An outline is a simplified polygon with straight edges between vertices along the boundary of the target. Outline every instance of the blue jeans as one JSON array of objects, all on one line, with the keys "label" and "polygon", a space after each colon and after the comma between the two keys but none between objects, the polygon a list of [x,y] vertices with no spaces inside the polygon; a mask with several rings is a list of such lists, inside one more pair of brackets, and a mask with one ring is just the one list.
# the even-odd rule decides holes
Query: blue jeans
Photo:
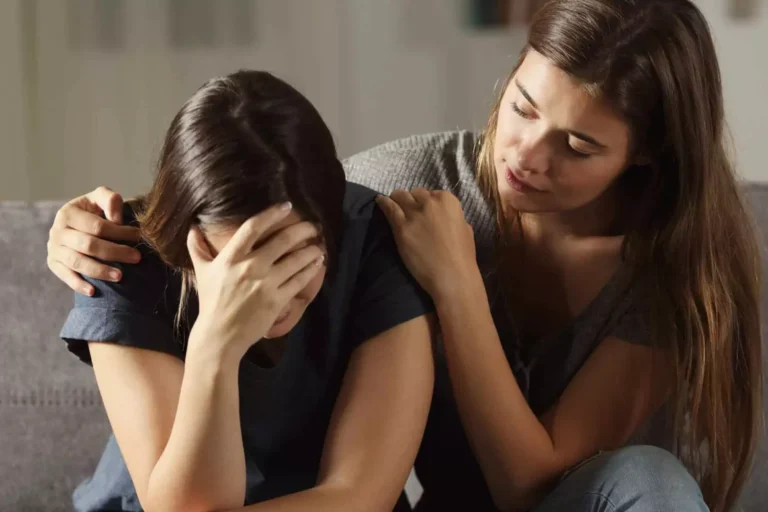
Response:
[{"label": "blue jeans", "polygon": [[583,463],[563,478],[553,490],[532,512],[558,512],[562,511],[585,512],[708,512],[708,508],[697,484],[680,461],[667,451],[653,446],[629,446],[616,451],[602,453]]}]

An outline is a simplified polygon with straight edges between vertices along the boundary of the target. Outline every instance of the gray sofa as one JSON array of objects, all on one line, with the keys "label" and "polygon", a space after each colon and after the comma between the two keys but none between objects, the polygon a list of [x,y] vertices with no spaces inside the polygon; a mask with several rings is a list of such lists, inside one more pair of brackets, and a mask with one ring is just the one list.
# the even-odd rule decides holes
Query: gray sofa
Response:
[{"label": "gray sofa", "polygon": [[[59,203],[0,203],[0,350],[0,511],[46,511],[71,510],[70,497],[73,488],[93,470],[109,432],[109,428],[91,370],[69,354],[57,335],[72,301],[72,293],[48,272],[45,262],[47,233]],[[742,499],[743,510],[750,512],[768,511],[768,443],[764,443],[751,479]],[[764,238],[768,241],[768,186],[750,186],[749,196]],[[763,303],[764,318],[768,318],[768,296]]]}]

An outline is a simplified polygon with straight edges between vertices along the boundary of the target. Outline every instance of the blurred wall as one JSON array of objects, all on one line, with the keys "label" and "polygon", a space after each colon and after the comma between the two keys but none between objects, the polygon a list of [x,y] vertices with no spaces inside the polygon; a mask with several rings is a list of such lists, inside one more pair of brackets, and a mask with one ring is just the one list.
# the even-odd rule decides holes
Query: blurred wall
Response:
[{"label": "blurred wall", "polygon": [[[181,104],[205,79],[243,67],[268,69],[303,91],[316,105],[336,136],[340,154],[345,156],[387,140],[419,132],[460,128],[482,129],[492,99],[494,86],[511,67],[524,40],[523,29],[477,31],[465,25],[459,0],[4,0],[0,1],[0,61],[5,68],[0,75],[0,199],[38,200],[71,198],[103,183],[130,196],[146,190],[166,127]],[[700,4],[711,23],[717,41],[723,73],[728,119],[733,130],[741,172],[748,179],[768,182],[768,145],[762,142],[768,116],[768,104],[761,99],[768,86],[768,60],[762,54],[768,46],[768,9],[763,8],[753,20],[736,22],[728,17],[725,0],[700,0]]]}]

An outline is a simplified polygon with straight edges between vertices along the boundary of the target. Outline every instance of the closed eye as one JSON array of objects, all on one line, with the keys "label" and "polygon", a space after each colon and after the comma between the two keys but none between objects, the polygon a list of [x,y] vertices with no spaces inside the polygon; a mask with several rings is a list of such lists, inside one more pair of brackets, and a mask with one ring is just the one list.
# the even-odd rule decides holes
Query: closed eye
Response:
[{"label": "closed eye", "polygon": [[526,113],[518,106],[516,102],[512,102],[511,104],[513,111],[514,111],[521,117],[525,119],[531,119],[529,118],[533,117]]},{"label": "closed eye", "polygon": [[582,158],[584,159],[588,158],[592,156],[592,154],[583,152],[576,149],[572,146],[570,144],[566,144],[569,151],[572,155],[578,158]]}]

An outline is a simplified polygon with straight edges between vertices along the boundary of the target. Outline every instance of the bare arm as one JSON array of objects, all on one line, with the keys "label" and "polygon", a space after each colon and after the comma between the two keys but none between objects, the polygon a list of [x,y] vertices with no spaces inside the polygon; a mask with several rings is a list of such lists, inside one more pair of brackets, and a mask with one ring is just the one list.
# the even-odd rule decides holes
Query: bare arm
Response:
[{"label": "bare arm", "polygon": [[573,379],[560,399],[542,418],[537,418],[526,402],[505,357],[491,315],[480,275],[464,294],[436,301],[443,334],[449,371],[463,425],[497,506],[502,510],[526,510],[536,504],[564,471],[601,449],[614,449],[623,445],[642,422],[660,405],[667,393],[667,374],[661,366],[654,368],[654,350],[648,347],[630,344],[616,338],[605,339]]},{"label": "bare arm", "polygon": [[277,205],[246,221],[216,257],[212,255],[199,230],[193,228],[188,237],[189,254],[194,264],[200,311],[188,340],[184,364],[167,354],[118,345],[90,342],[91,355],[99,386],[112,427],[143,507],[150,511],[210,511],[243,506],[246,487],[246,472],[239,413],[238,373],[240,361],[251,345],[265,335],[287,302],[306,285],[319,270],[318,258],[323,252],[314,244],[292,250],[302,242],[317,237],[317,228],[306,222],[295,223],[278,231],[255,250],[254,244],[289,212]]},{"label": "bare arm", "polygon": [[527,510],[537,503],[557,477],[570,467],[599,450],[620,447],[666,396],[669,371],[661,363],[654,369],[654,362],[663,360],[651,348],[629,344],[615,337],[604,340],[573,379],[556,405],[541,418],[537,418],[525,400],[507,361],[493,321],[483,281],[476,261],[472,229],[467,224],[459,201],[448,192],[415,189],[411,192],[395,191],[390,198],[380,196],[377,201],[393,227],[400,252],[409,269],[434,299],[442,331],[449,373],[462,423],[496,505],[500,510]]},{"label": "bare arm", "polygon": [[240,509],[249,512],[305,511],[309,510],[370,511],[392,511],[404,487],[423,435],[430,403],[434,379],[430,320],[426,315],[399,325],[365,342],[352,355],[326,436],[318,483],[314,488]]},{"label": "bare arm", "polygon": [[202,511],[211,509],[212,504],[221,509],[242,506],[245,490],[245,464],[240,431],[236,363],[225,364],[213,358],[191,356],[183,363],[172,355],[119,345],[91,342],[89,346],[97,381],[109,419],[142,505],[148,511]]}]

